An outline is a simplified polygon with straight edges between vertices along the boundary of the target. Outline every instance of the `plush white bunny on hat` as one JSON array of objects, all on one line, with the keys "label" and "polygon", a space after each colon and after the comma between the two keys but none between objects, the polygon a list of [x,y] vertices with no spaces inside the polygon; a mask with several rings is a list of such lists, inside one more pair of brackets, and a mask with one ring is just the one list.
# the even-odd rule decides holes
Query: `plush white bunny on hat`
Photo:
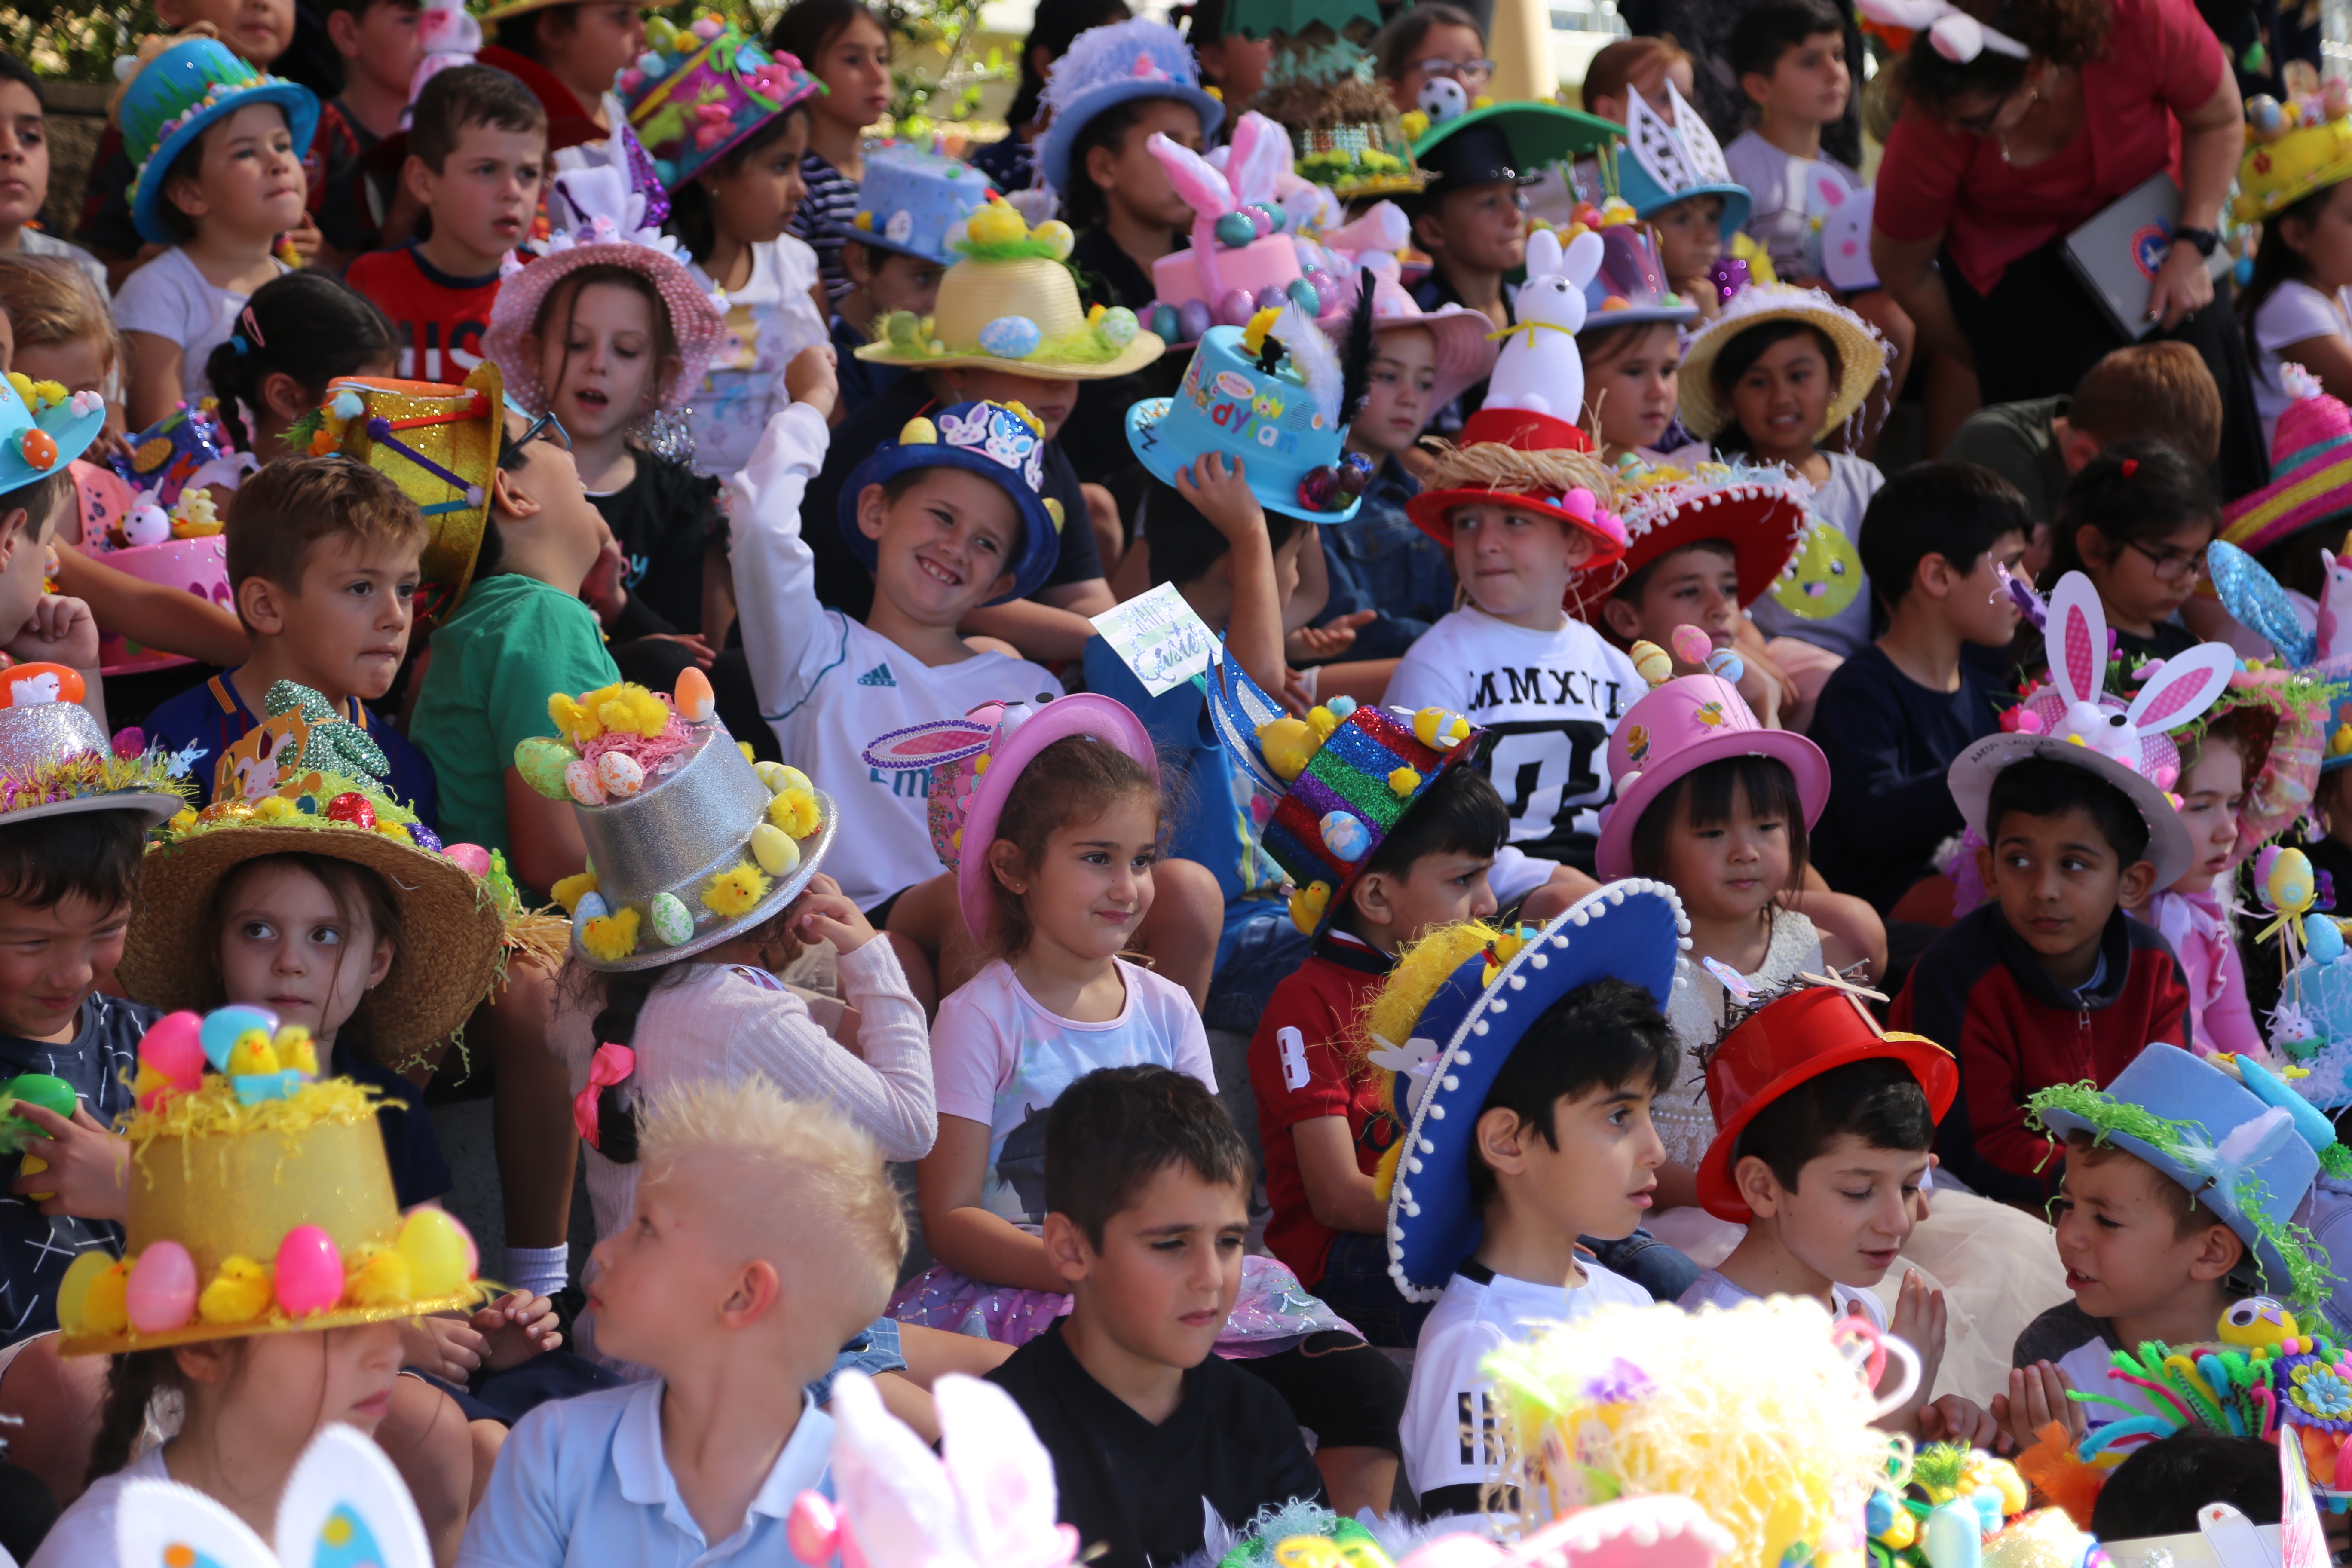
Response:
[{"label": "plush white bunny on hat", "polygon": [[1587,318],[1585,287],[1597,272],[1605,253],[1601,237],[1587,229],[1564,249],[1555,233],[1538,230],[1528,238],[1526,250],[1527,278],[1515,301],[1517,324],[1501,335],[1503,346],[1490,380],[1485,406],[1517,408],[1575,422],[1582,416],[1583,371],[1574,336]]}]

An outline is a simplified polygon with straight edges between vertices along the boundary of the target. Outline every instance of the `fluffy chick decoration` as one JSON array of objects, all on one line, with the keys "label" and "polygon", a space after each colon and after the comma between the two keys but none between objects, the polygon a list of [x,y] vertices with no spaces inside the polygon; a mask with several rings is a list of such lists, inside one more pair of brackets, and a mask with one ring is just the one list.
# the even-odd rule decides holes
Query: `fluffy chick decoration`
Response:
[{"label": "fluffy chick decoration", "polygon": [[267,1266],[249,1258],[234,1255],[222,1259],[217,1276],[205,1287],[198,1300],[198,1314],[205,1322],[224,1324],[247,1323],[264,1315],[272,1299],[272,1277]]},{"label": "fluffy chick decoration", "polygon": [[754,865],[746,861],[711,878],[701,895],[701,902],[726,920],[737,918],[751,912],[765,896],[771,885],[771,879]]}]

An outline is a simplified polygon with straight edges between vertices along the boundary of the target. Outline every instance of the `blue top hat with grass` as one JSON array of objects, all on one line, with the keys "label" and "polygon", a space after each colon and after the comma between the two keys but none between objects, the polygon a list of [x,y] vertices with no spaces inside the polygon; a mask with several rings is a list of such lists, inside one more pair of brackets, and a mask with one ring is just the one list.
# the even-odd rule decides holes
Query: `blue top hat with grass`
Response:
[{"label": "blue top hat with grass", "polygon": [[182,237],[165,219],[163,188],[175,162],[213,123],[256,102],[276,103],[284,110],[297,158],[308,154],[320,115],[319,100],[307,87],[267,74],[212,38],[195,37],[173,45],[133,70],[116,112],[125,149],[135,169],[129,195],[134,225],[144,240],[160,245],[175,245]]},{"label": "blue top hat with grass", "polygon": [[896,442],[885,442],[857,468],[841,489],[838,523],[854,552],[869,571],[877,568],[878,546],[857,524],[857,498],[867,486],[884,484],[904,473],[928,468],[955,468],[979,475],[1003,487],[1014,503],[1023,529],[1005,563],[1015,578],[1011,591],[987,603],[1001,604],[1025,597],[1042,586],[1058,560],[1063,516],[1060,502],[1041,493],[1045,437],[1035,416],[1020,405],[974,401],[951,405],[908,421]]}]

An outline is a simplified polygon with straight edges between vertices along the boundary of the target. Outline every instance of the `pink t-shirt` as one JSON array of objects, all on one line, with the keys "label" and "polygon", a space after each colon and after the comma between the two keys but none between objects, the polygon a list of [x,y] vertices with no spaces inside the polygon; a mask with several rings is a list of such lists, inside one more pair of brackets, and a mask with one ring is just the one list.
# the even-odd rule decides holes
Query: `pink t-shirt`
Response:
[{"label": "pink t-shirt", "polygon": [[2212,100],[2226,63],[2221,45],[2189,0],[2111,0],[2114,16],[2106,56],[2084,68],[2084,125],[2074,142],[2048,160],[2022,170],[2002,161],[1997,138],[1971,134],[1908,107],[1893,128],[1878,174],[1874,226],[1893,239],[1917,242],[1943,234],[1958,269],[1980,294],[1997,286],[2009,264],[2075,228],[2159,170],[2170,168],[2179,178],[2179,118]]},{"label": "pink t-shirt", "polygon": [[2270,1056],[2252,1017],[2238,945],[2217,897],[2210,892],[2187,893],[2168,889],[2158,894],[2151,911],[2154,923],[2172,946],[2183,971],[2189,994],[2190,1040],[2198,1055],[2246,1054],[2266,1062]]}]

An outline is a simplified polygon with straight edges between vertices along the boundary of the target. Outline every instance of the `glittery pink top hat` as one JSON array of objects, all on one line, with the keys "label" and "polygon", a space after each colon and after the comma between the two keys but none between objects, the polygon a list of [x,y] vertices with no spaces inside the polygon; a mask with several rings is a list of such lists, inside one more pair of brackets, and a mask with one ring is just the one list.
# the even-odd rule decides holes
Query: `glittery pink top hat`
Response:
[{"label": "glittery pink top hat", "polygon": [[1733,683],[1711,673],[1667,679],[1629,708],[1609,741],[1609,773],[1617,783],[1615,802],[1602,816],[1596,855],[1596,871],[1605,882],[1633,875],[1633,840],[1643,814],[1675,783],[1707,763],[1737,756],[1764,757],[1782,763],[1793,773],[1808,828],[1817,822],[1827,803],[1831,784],[1830,765],[1819,747],[1799,732],[1760,726]]},{"label": "glittery pink top hat", "polygon": [[1017,701],[983,703],[961,719],[933,721],[884,734],[861,753],[870,767],[897,771],[929,769],[929,823],[936,854],[957,877],[960,906],[971,934],[985,942],[995,903],[995,883],[985,857],[1009,795],[1030,762],[1056,741],[1077,735],[1113,745],[1159,777],[1158,758],[1149,731],[1133,712],[1114,700],[1091,693],[1054,698],[1041,696],[1036,705]]},{"label": "glittery pink top hat", "polygon": [[648,279],[666,306],[680,363],[659,389],[660,408],[675,413],[692,388],[699,387],[710,360],[731,340],[722,309],[694,278],[677,240],[645,224],[646,197],[633,191],[625,170],[593,166],[557,174],[552,183],[549,212],[561,222],[541,255],[526,262],[510,251],[501,268],[503,279],[482,344],[505,375],[507,390],[535,414],[546,412],[551,393],[541,383],[538,360],[524,350],[546,296],[564,279],[583,267],[610,264],[639,272]]}]

